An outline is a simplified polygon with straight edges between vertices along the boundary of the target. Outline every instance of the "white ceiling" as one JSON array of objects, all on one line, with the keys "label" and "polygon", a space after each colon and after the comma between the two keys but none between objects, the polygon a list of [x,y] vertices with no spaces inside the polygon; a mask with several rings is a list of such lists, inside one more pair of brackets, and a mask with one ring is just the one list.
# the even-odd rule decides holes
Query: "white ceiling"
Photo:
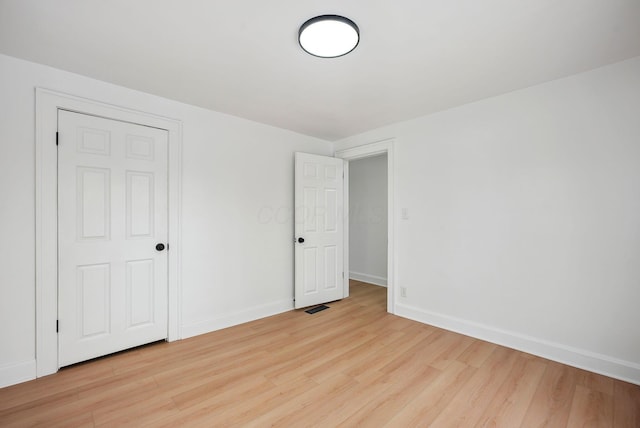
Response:
[{"label": "white ceiling", "polygon": [[[120,85],[332,141],[381,126],[540,83],[640,55],[640,0],[280,0],[276,1],[254,0],[0,0],[0,52]],[[342,58],[322,59],[307,55],[297,44],[297,29],[304,21],[319,14],[342,14],[358,23],[362,40],[355,51]]]}]

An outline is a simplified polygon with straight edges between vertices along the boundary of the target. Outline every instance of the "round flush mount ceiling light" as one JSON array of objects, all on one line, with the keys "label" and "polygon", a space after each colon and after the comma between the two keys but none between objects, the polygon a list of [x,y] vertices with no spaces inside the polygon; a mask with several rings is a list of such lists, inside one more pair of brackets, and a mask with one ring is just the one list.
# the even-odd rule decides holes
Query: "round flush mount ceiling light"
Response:
[{"label": "round flush mount ceiling light", "polygon": [[312,55],[324,58],[333,58],[342,56],[354,50],[359,42],[359,28],[354,22],[347,18],[336,15],[322,15],[310,19],[303,24],[300,28],[298,36],[299,43],[303,50]]}]

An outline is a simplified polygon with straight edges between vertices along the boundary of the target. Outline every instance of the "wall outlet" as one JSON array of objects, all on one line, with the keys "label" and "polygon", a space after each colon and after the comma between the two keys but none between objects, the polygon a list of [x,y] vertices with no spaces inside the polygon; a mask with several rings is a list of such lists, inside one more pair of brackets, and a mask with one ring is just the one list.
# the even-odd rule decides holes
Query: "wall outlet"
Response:
[{"label": "wall outlet", "polygon": [[407,288],[405,287],[400,287],[400,293],[401,297],[406,298],[407,296]]}]

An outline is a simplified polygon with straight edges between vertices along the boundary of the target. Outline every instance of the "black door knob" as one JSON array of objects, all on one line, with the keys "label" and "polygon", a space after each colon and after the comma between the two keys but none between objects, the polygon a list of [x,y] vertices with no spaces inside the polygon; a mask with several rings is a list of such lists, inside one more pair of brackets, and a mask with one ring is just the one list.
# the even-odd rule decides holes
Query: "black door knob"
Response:
[{"label": "black door knob", "polygon": [[165,245],[162,243],[158,243],[155,248],[156,248],[157,251],[163,251],[165,249]]},{"label": "black door knob", "polygon": [[298,242],[300,243],[304,243],[304,238],[300,237],[299,239],[298,237]]}]

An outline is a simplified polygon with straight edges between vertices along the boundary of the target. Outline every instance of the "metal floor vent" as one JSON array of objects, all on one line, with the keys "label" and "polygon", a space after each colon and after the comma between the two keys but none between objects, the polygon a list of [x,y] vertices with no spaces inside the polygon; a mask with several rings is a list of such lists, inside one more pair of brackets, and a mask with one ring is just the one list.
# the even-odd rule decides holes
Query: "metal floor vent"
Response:
[{"label": "metal floor vent", "polygon": [[325,305],[320,305],[313,308],[306,310],[305,312],[309,314],[314,314],[323,310],[328,309],[329,309],[329,307]]}]

